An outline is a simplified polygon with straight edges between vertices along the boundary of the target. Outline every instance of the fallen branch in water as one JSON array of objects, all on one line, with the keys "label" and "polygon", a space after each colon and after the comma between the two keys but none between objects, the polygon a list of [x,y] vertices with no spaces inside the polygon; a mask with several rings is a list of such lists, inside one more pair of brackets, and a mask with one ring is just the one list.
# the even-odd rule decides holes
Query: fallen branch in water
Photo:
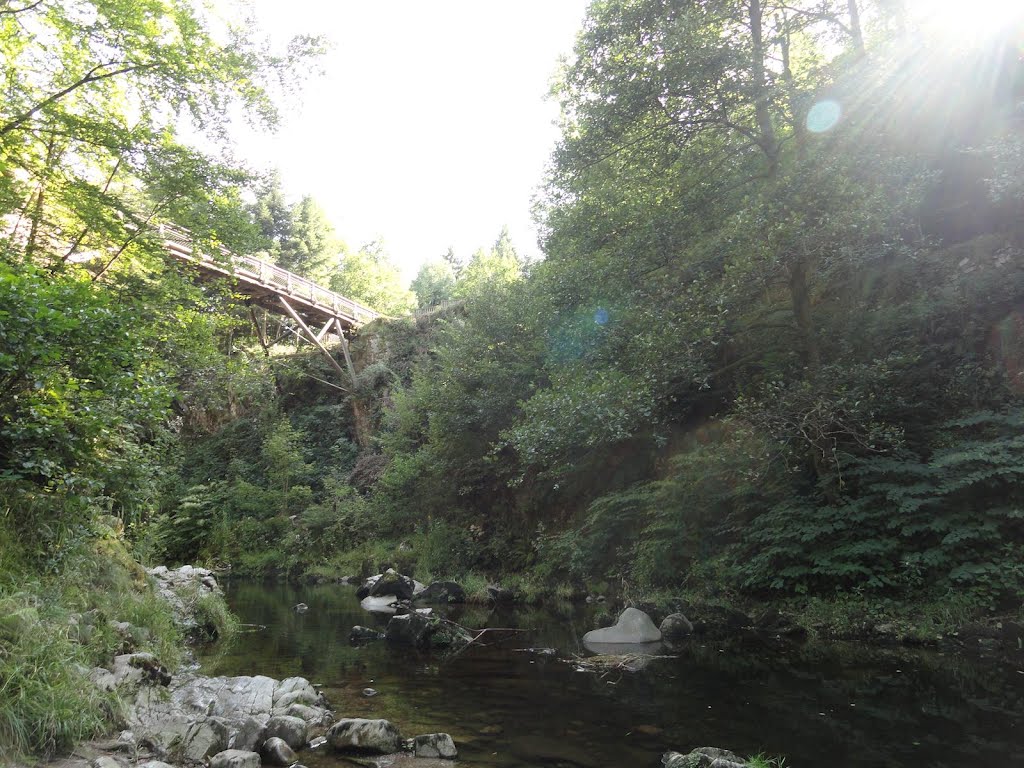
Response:
[{"label": "fallen branch in water", "polygon": [[468,648],[473,645],[479,645],[483,646],[488,644],[480,643],[480,639],[487,633],[501,632],[513,634],[532,632],[536,630],[529,628],[509,628],[487,627],[478,630],[465,627],[455,622],[437,615],[436,619],[441,622],[455,628],[461,633],[460,638],[464,641],[464,645],[451,655],[446,658],[445,661],[450,661],[462,653]]},{"label": "fallen branch in water", "polygon": [[660,659],[674,659],[678,656],[637,654],[612,654],[598,655],[586,657],[578,656],[568,659],[559,659],[562,661],[573,665],[579,671],[600,672],[602,680],[613,672],[637,672],[644,668],[650,661]]}]

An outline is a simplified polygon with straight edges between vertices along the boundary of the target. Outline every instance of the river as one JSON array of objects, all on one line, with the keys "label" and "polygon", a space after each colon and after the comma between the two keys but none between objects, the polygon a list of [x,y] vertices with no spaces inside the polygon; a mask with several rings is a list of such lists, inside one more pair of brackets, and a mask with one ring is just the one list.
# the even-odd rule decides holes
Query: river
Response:
[{"label": "river", "polygon": [[[305,676],[322,688],[338,717],[383,717],[398,725],[404,737],[439,731],[450,733],[458,746],[462,768],[638,768],[659,766],[662,752],[714,744],[745,754],[785,755],[787,766],[827,765],[855,768],[965,768],[973,766],[1024,766],[1024,671],[1006,663],[927,651],[813,643],[777,645],[751,639],[726,643],[696,640],[637,673],[598,674],[577,671],[570,662],[515,650],[530,647],[555,647],[563,659],[586,653],[579,639],[593,624],[588,606],[565,606],[560,610],[523,608],[497,612],[479,606],[452,607],[449,616],[467,627],[518,627],[531,630],[493,647],[473,647],[451,659],[441,652],[419,653],[378,642],[354,648],[347,639],[353,624],[383,627],[387,620],[361,610],[353,587],[333,585],[295,586],[234,581],[227,584],[227,601],[242,621],[263,628],[245,632],[227,647],[209,649],[199,660],[205,674]],[[302,752],[300,759],[311,768],[339,767],[345,763],[324,750]],[[308,603],[308,613],[296,613],[294,604]]]}]

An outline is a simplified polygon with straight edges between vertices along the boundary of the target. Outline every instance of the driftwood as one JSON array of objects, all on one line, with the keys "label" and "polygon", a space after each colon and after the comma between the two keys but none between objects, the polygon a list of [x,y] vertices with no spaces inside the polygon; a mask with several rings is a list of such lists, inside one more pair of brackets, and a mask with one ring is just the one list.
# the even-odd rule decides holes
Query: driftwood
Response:
[{"label": "driftwood", "polygon": [[460,655],[471,646],[475,645],[486,646],[500,643],[504,638],[499,639],[493,643],[484,643],[480,641],[487,633],[507,633],[511,635],[535,631],[534,629],[488,627],[481,629],[470,629],[443,617],[437,616],[438,621],[455,629],[462,644],[460,648],[444,660],[450,661]]},{"label": "driftwood", "polygon": [[615,654],[597,655],[585,657],[577,655],[571,658],[560,660],[566,663],[572,664],[577,671],[599,672],[602,680],[614,672],[636,672],[641,670],[651,661],[659,659],[666,659],[679,658],[675,656],[636,653],[634,654]]}]

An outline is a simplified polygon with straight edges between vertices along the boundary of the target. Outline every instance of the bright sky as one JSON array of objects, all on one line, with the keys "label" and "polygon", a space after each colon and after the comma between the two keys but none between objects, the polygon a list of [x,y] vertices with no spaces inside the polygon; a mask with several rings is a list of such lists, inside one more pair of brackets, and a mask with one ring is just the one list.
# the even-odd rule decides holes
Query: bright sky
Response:
[{"label": "bright sky", "polygon": [[239,157],[255,169],[279,168],[286,192],[292,200],[310,193],[324,208],[341,237],[354,248],[377,237],[410,279],[423,262],[441,255],[451,245],[462,258],[494,242],[504,224],[509,226],[513,242],[522,253],[539,254],[530,213],[531,201],[556,138],[557,107],[545,98],[560,57],[570,53],[588,1],[584,0],[252,0],[258,22],[276,47],[295,34],[323,34],[333,47],[322,62],[326,75],[310,81],[289,109],[276,135],[239,135]]}]

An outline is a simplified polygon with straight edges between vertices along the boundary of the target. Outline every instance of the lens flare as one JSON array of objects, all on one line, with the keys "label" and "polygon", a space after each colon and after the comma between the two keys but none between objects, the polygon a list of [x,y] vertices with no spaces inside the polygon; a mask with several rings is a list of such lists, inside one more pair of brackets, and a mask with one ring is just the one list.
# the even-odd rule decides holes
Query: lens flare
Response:
[{"label": "lens flare", "polygon": [[832,129],[838,122],[842,113],[841,105],[835,100],[827,99],[816,103],[809,109],[806,119],[806,128],[813,133],[823,133]]}]

